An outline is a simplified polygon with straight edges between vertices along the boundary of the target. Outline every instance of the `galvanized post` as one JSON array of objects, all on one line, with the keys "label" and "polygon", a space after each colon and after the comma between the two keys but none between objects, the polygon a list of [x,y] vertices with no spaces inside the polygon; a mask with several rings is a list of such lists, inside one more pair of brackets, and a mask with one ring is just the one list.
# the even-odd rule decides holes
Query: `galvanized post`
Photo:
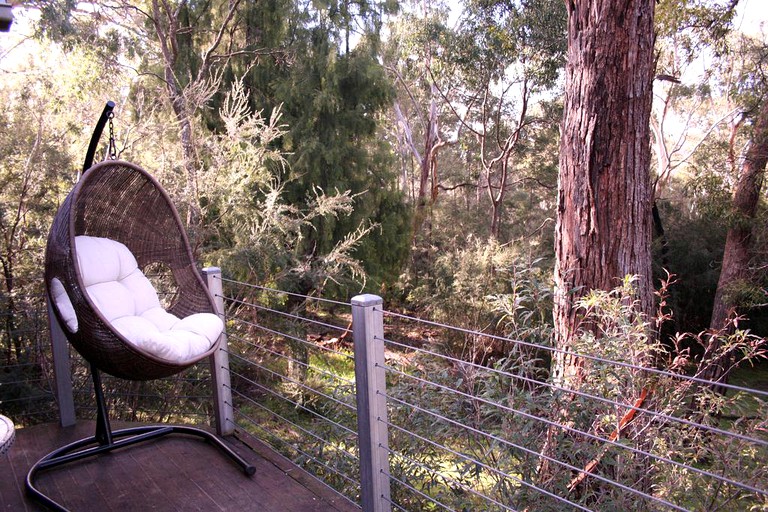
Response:
[{"label": "galvanized post", "polygon": [[53,359],[54,376],[56,385],[56,397],[59,410],[61,427],[75,426],[76,418],[73,395],[73,391],[69,349],[69,344],[60,324],[53,310],[49,298],[47,307]]},{"label": "galvanized post", "polygon": [[383,331],[382,297],[366,294],[354,297],[351,302],[352,308],[355,366],[357,412],[362,508],[364,512],[386,512],[391,510],[388,452],[387,405],[385,393],[386,389]]},{"label": "galvanized post", "polygon": [[[235,430],[235,425],[230,376],[228,343],[225,329],[222,334],[219,349],[214,352],[209,359],[215,409],[216,430],[218,435],[224,436],[233,434]],[[226,322],[223,295],[223,288],[221,276],[221,269],[217,267],[205,267],[202,272],[208,288],[214,300],[217,314]]]}]

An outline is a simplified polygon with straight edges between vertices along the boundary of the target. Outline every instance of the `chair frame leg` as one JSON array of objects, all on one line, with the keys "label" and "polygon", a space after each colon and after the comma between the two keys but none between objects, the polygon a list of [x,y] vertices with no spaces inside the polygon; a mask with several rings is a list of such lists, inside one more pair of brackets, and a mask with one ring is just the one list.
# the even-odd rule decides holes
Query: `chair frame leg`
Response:
[{"label": "chair frame leg", "polygon": [[29,471],[26,480],[26,489],[29,496],[52,510],[67,511],[65,507],[58,503],[36,488],[35,479],[40,472],[49,470],[72,462],[171,434],[183,434],[199,437],[212,444],[239,465],[243,472],[249,476],[255,474],[255,467],[247,462],[212,433],[195,427],[164,425],[141,426],[112,431],[110,424],[99,371],[91,365],[91,370],[96,398],[97,411],[96,430],[95,435],[74,442],[59,448],[48,454],[35,463]]}]

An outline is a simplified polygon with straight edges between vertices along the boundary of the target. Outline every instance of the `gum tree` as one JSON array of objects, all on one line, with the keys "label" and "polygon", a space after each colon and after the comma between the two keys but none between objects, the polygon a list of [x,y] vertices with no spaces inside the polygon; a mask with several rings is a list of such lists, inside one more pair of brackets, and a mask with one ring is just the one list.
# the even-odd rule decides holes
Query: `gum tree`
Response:
[{"label": "gum tree", "polygon": [[[591,289],[611,290],[618,285],[623,276],[636,274],[640,311],[650,316],[653,304],[653,289],[651,281],[651,199],[649,121],[652,97],[654,30],[653,21],[655,0],[634,0],[625,3],[607,2],[594,9],[591,2],[583,0],[568,2],[568,54],[564,114],[562,125],[556,235],[556,271],[555,323],[558,347],[567,349],[581,326],[574,304],[580,295]],[[576,374],[571,361],[560,359],[557,370],[566,381]]]},{"label": "gum tree", "polygon": [[[586,378],[583,359],[569,356],[579,333],[589,328],[579,316],[578,299],[591,290],[611,290],[621,283],[624,276],[636,275],[637,309],[641,316],[650,317],[653,307],[653,289],[651,276],[652,192],[650,173],[650,117],[654,71],[654,22],[655,0],[635,0],[597,3],[587,0],[568,1],[568,47],[565,81],[565,100],[561,134],[555,251],[556,255],[554,320],[557,351],[553,362],[554,382],[565,387],[578,388]],[[554,453],[557,442],[555,429],[549,429],[542,453],[548,455]],[[568,422],[569,396],[556,413],[558,422]],[[551,478],[553,469],[542,459],[539,476],[544,482]]]}]

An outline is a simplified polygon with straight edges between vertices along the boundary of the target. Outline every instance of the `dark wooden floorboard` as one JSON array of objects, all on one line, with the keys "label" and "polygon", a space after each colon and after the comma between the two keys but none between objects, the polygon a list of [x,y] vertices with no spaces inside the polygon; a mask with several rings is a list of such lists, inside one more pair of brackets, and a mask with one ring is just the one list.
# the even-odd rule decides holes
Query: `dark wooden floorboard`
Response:
[{"label": "dark wooden floorboard", "polygon": [[[228,438],[226,443],[257,468],[253,477],[246,476],[239,467],[215,447],[198,438],[184,435],[171,435],[72,463],[40,473],[37,479],[37,488],[73,511],[157,511],[208,511],[351,512],[359,509],[269,448],[250,438],[247,446],[236,439]],[[16,442],[8,454],[0,459],[0,510],[37,512],[45,509],[25,496],[24,482],[29,468],[44,455],[75,440],[93,435],[95,427],[93,422],[80,422],[75,427],[61,428],[56,425],[41,425],[17,430]]]}]

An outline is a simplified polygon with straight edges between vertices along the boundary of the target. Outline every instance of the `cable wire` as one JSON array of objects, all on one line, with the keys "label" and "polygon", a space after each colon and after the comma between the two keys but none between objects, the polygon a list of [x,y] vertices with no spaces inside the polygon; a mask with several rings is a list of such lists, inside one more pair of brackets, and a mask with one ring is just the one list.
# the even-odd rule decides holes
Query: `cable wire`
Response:
[{"label": "cable wire", "polygon": [[330,304],[346,306],[350,306],[352,304],[344,302],[318,297],[313,297],[301,294],[279,290],[243,282],[233,280],[221,277],[222,282],[233,284],[248,288],[261,290],[283,295],[286,295],[303,299],[321,302]]},{"label": "cable wire", "polygon": [[459,332],[466,334],[476,335],[500,341],[509,342],[531,348],[540,349],[571,356],[628,368],[682,380],[687,380],[708,386],[715,385],[729,389],[762,395],[768,398],[768,391],[747,388],[730,384],[710,381],[693,376],[688,376],[648,367],[642,367],[625,362],[612,360],[591,355],[578,353],[560,348],[547,346],[480,332],[427,320],[420,319],[380,309],[378,306],[373,306],[386,315],[402,318],[429,325]]},{"label": "cable wire", "polygon": [[[305,434],[315,439],[326,446],[330,446],[342,453],[353,460],[359,461],[359,457],[340,447],[336,446],[328,440],[324,439],[314,432],[299,425],[273,410],[263,405],[241,393],[236,390],[231,391],[242,398],[252,405],[257,407],[267,412],[277,418],[294,427]],[[337,426],[340,426],[334,422],[329,422]]]},{"label": "cable wire", "polygon": [[[630,451],[638,455],[648,456],[662,462],[668,463],[713,479],[736,486],[749,491],[768,496],[768,491],[757,488],[702,469],[687,465],[678,461],[650,453],[631,446],[614,441],[565,425],[523,411],[457,390],[453,388],[401,372],[393,368],[384,365],[384,369],[412,379],[424,384],[431,385],[443,390],[460,395],[465,398],[493,406],[505,411],[575,434],[584,436],[599,442],[607,444]],[[627,405],[615,404],[627,408],[640,409]],[[700,427],[704,426],[693,424]]]},{"label": "cable wire", "polygon": [[400,452],[397,452],[389,448],[384,448],[387,452],[400,458],[407,462],[433,474],[441,477],[448,481],[449,481],[468,492],[483,499],[487,502],[493,503],[506,510],[516,512],[515,510],[476,490],[446,474],[436,469],[431,468],[420,462]]},{"label": "cable wire", "polygon": [[265,351],[276,357],[302,366],[311,371],[324,375],[332,379],[354,387],[354,382],[350,380],[322,369],[316,367],[281,353],[272,350],[262,345],[258,345],[237,335],[231,337],[241,341],[256,349]]},{"label": "cable wire", "polygon": [[296,385],[312,392],[327,399],[351,410],[356,412],[356,407],[339,400],[336,398],[321,392],[318,390],[289,377],[269,369],[263,366],[233,354],[233,357],[237,358],[252,366],[260,369],[280,378],[288,381]]},{"label": "cable wire", "polygon": [[[456,359],[449,356],[445,356],[429,351],[412,347],[413,350],[420,351],[455,362],[466,365],[474,365],[494,373],[513,378],[519,378],[538,383],[544,387],[548,387],[615,406],[627,409],[631,408],[638,412],[648,414],[656,418],[660,418],[729,437],[768,447],[768,441],[750,437],[739,433],[720,429],[716,427],[701,424],[686,419],[641,407],[636,407],[629,404],[623,404],[606,398],[575,390],[571,390],[520,376],[516,376],[502,371],[477,365]],[[398,373],[406,377],[437,386],[441,385],[400,371],[388,366],[384,366],[387,370]],[[500,404],[466,394],[467,397],[500,407],[506,407]],[[445,386],[441,387],[446,390],[461,394],[461,391]],[[527,415],[539,421],[548,422],[545,419],[531,415]],[[526,415],[524,412],[514,409],[509,411]],[[389,343],[398,344],[389,340],[381,340]],[[584,434],[584,432],[576,432]]]},{"label": "cable wire", "polygon": [[280,316],[307,323],[324,327],[344,333],[348,333],[350,332],[347,328],[335,325],[298,315],[299,314],[290,313],[278,310],[257,304],[249,303],[239,299],[224,297],[222,297],[231,302],[237,303],[255,308],[259,310],[278,315]]}]

